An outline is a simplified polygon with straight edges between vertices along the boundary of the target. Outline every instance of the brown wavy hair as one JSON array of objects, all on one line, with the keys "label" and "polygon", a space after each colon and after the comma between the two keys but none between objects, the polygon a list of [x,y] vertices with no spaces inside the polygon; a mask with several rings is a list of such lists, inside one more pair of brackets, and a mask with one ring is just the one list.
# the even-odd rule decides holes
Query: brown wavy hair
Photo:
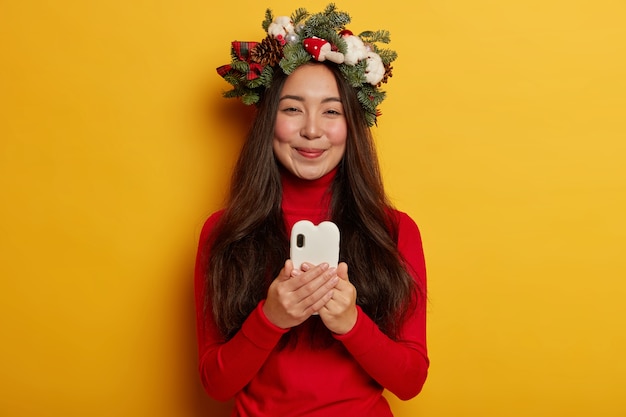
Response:
[{"label": "brown wavy hair", "polygon": [[[270,284],[278,274],[289,254],[289,243],[281,208],[282,189],[279,163],[273,154],[272,141],[280,94],[286,78],[282,71],[276,71],[274,80],[261,99],[256,115],[233,172],[229,194],[222,217],[214,229],[204,249],[208,259],[205,276],[205,307],[211,305],[215,322],[225,339],[231,338],[241,327],[246,318],[261,300],[265,298]],[[374,141],[354,89],[347,83],[337,67],[329,64],[337,82],[348,127],[345,153],[331,187],[332,195],[329,215],[341,230],[340,259],[349,265],[351,282],[357,289],[357,303],[389,337],[395,338],[402,323],[402,318],[408,309],[413,308],[414,292],[421,293],[408,271],[405,263],[397,249],[397,228],[391,217],[391,206],[384,191]]]}]

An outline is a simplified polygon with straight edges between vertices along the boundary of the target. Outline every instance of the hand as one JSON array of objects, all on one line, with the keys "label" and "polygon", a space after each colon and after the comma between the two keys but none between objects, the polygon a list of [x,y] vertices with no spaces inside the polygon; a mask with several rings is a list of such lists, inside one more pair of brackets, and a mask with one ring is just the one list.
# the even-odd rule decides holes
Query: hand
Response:
[{"label": "hand", "polygon": [[283,329],[294,327],[300,324],[324,307],[333,296],[334,288],[340,280],[337,275],[335,268],[329,268],[328,263],[315,266],[310,265],[305,272],[295,269],[291,260],[287,260],[284,267],[269,287],[267,297],[262,310],[270,322]]},{"label": "hand", "polygon": [[[356,306],[356,289],[350,282],[348,276],[348,268],[347,263],[343,262],[338,265],[336,275],[340,278],[333,291],[331,299],[319,310],[319,314],[326,327],[331,331],[337,334],[344,334],[350,331],[356,323],[358,314]],[[304,264],[303,269],[313,267],[309,264]]]}]

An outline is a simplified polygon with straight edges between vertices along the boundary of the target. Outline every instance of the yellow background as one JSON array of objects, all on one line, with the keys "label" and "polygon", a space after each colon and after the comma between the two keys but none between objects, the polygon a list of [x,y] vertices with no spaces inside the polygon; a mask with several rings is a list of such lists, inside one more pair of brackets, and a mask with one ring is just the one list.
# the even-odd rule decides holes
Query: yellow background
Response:
[{"label": "yellow background", "polygon": [[[398,207],[410,213],[422,228],[429,273],[429,347],[433,366],[422,395],[404,404],[389,395],[397,417],[626,416],[626,54],[626,4],[621,0],[519,0],[345,1],[336,4],[353,15],[352,30],[390,29],[393,48],[399,52],[376,134],[388,192]],[[285,2],[137,1],[0,1],[0,401],[1,416],[226,416],[227,405],[208,400],[197,383],[192,294],[192,268],[199,229],[206,215],[219,207],[250,114],[240,104],[219,98],[228,85],[215,74],[215,67],[228,62],[230,40],[260,40],[264,35],[260,25],[268,6],[281,16],[301,5],[316,13],[326,1]]]}]

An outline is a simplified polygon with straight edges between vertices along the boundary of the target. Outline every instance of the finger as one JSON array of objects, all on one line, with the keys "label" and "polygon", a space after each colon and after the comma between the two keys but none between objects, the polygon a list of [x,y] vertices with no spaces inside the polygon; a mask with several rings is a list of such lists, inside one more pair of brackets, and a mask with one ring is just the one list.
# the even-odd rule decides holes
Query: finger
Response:
[{"label": "finger", "polygon": [[330,300],[326,303],[325,307],[330,311],[338,312],[342,306],[348,305],[346,296],[342,292],[339,288],[339,285],[342,283],[340,278],[338,284],[333,291],[333,295]]},{"label": "finger", "polygon": [[294,270],[293,266],[293,262],[289,259],[288,258],[285,262],[284,266],[279,273],[279,274],[277,278],[281,281],[285,281],[289,279],[292,275]]},{"label": "finger", "polygon": [[312,294],[302,300],[302,305],[308,305],[307,310],[310,310],[311,313],[319,311],[322,308],[332,299],[334,294],[336,294],[335,285],[341,280],[335,275],[326,282]]},{"label": "finger", "polygon": [[308,272],[303,274],[296,279],[300,284],[299,288],[296,291],[297,296],[302,300],[316,292],[330,280],[337,276],[335,268],[326,269],[322,266],[313,269]]},{"label": "finger", "polygon": [[[292,269],[291,276],[297,278],[301,286],[305,285],[313,281],[317,278],[322,275],[329,270],[329,265],[325,263],[319,265],[314,267],[310,264],[306,271],[295,269],[296,268]],[[333,274],[335,273],[333,267]]]},{"label": "finger", "polygon": [[334,292],[334,291],[330,290],[332,291],[327,292],[324,296],[313,304],[307,309],[307,313],[309,314],[320,313],[322,309],[326,311],[328,303],[332,300]]},{"label": "finger", "polygon": [[346,281],[349,281],[348,274],[348,267],[347,263],[343,262],[340,262],[337,268],[337,275],[341,278]]},{"label": "finger", "polygon": [[[316,265],[306,262],[303,262],[301,266],[302,271],[306,272],[310,270],[315,267],[316,267]],[[320,266],[321,266],[325,264],[321,264],[317,266]]]},{"label": "finger", "polygon": [[354,285],[346,278],[348,277],[341,277],[338,273],[337,275],[340,279],[339,283],[337,285],[337,289],[343,292],[349,293],[350,292],[354,289]]},{"label": "finger", "polygon": [[293,268],[291,272],[291,277],[297,277],[303,274],[304,273],[300,270],[296,268]]},{"label": "finger", "polygon": [[344,279],[339,277],[340,278],[334,288],[334,294],[332,298],[326,306],[330,310],[337,312],[344,308],[348,307],[356,303],[356,290],[354,286],[348,281]]}]

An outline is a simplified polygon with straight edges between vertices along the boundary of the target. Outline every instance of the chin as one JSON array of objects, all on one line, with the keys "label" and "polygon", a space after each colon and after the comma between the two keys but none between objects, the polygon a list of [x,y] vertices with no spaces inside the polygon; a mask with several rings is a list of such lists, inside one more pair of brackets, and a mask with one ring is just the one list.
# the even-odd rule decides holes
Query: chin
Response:
[{"label": "chin", "polygon": [[296,171],[295,173],[298,178],[306,180],[315,180],[320,178],[324,176],[326,172],[322,171],[310,171],[306,170],[304,171]]}]

